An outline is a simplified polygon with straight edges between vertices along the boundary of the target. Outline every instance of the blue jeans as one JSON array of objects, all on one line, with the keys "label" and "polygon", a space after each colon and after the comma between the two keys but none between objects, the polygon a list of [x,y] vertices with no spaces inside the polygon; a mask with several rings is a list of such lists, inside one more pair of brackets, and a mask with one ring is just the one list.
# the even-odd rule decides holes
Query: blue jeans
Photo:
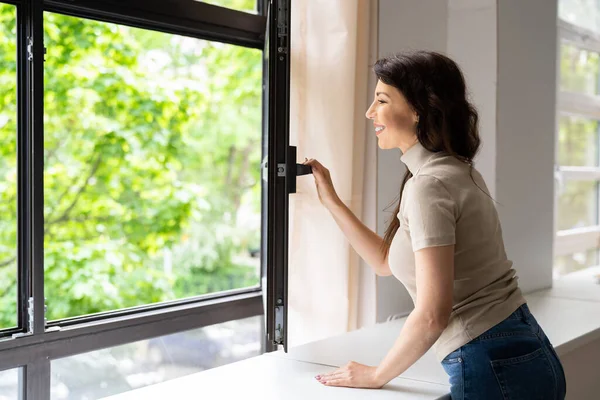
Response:
[{"label": "blue jeans", "polygon": [[442,361],[442,365],[448,375],[451,386],[451,396],[453,400],[473,400],[477,399],[494,400],[559,400],[565,399],[566,389],[566,382],[563,368],[555,351],[545,334],[529,310],[527,304],[523,304],[516,311],[503,321],[470,342],[451,353]]}]

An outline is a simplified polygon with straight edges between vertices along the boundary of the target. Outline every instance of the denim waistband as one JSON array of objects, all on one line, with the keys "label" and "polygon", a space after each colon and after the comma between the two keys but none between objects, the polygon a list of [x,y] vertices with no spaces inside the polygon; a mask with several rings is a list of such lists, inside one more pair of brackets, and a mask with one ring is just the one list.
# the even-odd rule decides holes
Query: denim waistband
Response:
[{"label": "denim waistband", "polygon": [[541,339],[545,339],[545,334],[539,325],[537,321],[530,311],[529,306],[525,303],[522,305],[509,316],[509,319],[518,319],[523,321],[529,325],[533,328],[535,334],[539,336]]},{"label": "denim waistband", "polygon": [[527,304],[525,303],[524,303],[512,313],[510,317],[513,319],[518,319],[529,320],[531,316],[532,316]]}]

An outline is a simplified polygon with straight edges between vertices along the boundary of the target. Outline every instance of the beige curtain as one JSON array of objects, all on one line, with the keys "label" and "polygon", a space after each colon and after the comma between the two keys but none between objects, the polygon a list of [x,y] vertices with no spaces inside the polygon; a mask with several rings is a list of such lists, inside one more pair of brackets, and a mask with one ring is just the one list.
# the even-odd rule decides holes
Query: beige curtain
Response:
[{"label": "beige curtain", "polygon": [[[291,145],[298,145],[298,161],[302,162],[305,157],[317,159],[330,169],[335,187],[340,197],[360,218],[362,213],[365,147],[367,125],[364,117],[368,82],[369,0],[292,0],[291,75]],[[328,212],[319,202],[312,176],[298,177],[297,194],[290,196],[289,277],[289,344],[293,346],[339,334],[356,328],[359,297],[359,259]]]}]

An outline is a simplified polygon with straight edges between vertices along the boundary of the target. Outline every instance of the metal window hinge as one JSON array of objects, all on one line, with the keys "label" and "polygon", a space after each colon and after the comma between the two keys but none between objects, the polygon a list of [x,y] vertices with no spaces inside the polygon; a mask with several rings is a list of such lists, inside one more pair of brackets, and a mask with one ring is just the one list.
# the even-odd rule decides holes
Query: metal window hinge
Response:
[{"label": "metal window hinge", "polygon": [[288,18],[289,2],[288,0],[280,0],[278,3],[277,18],[278,48],[278,53],[280,53],[280,59],[282,59],[281,54],[288,54],[289,32],[289,22]]},{"label": "metal window hinge", "polygon": [[28,330],[27,332],[18,333],[12,335],[12,338],[17,338],[22,337],[29,336],[33,334],[34,316],[34,308],[33,306],[34,300],[33,296],[28,299],[27,310],[27,314],[28,320],[27,324]]},{"label": "metal window hinge", "polygon": [[32,61],[33,59],[33,39],[29,37],[27,39],[27,48],[26,46],[27,52],[27,57],[28,61]]},{"label": "metal window hinge", "polygon": [[[13,339],[21,337],[29,336],[33,334],[34,318],[34,298],[32,297],[28,298],[27,310],[27,317],[28,321],[27,322],[28,331],[15,334],[11,335]],[[47,306],[48,305],[44,304],[44,326],[47,321],[46,314],[47,316]]]},{"label": "metal window hinge", "polygon": [[[27,53],[27,60],[29,61],[33,61],[33,39],[29,37],[27,39],[27,45],[26,49]],[[47,53],[47,49],[48,48],[44,47],[44,55],[48,54]],[[44,56],[44,60],[42,61],[46,61]]]},{"label": "metal window hinge", "polygon": [[277,303],[281,305],[275,307],[275,322],[274,343],[278,345],[283,345],[284,332],[283,321],[283,310],[282,301],[280,298]]}]

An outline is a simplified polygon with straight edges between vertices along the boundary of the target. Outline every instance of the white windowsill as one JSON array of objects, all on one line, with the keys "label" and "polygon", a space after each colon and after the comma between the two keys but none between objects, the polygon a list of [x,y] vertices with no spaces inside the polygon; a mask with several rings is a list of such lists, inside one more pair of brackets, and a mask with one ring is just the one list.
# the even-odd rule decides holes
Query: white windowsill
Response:
[{"label": "white windowsill", "polygon": [[[570,352],[593,341],[600,341],[600,285],[591,278],[600,271],[600,267],[568,275],[554,282],[554,288],[537,291],[526,295],[530,310],[544,330],[560,356],[564,356]],[[329,365],[340,366],[351,360],[370,365],[377,365],[390,348],[404,323],[405,317],[397,320],[376,325],[335,337],[308,344],[292,349],[286,354],[282,352],[269,353],[269,356],[284,357],[306,362],[321,363]],[[429,352],[401,376],[405,378],[438,384],[448,384],[448,378],[430,350]]]},{"label": "white windowsill", "polygon": [[[447,399],[449,390],[448,378],[431,350],[408,370],[381,390],[340,389],[324,387],[313,379],[314,375],[330,371],[352,360],[369,365],[377,365],[387,352],[397,337],[406,318],[402,318],[293,348],[288,353],[278,352],[270,353],[247,360],[111,397],[110,400],[184,398],[196,393],[213,393],[221,398],[240,398],[333,399]],[[561,357],[593,341],[600,341],[600,286],[593,278],[600,270],[600,266],[566,276],[555,281],[553,288],[537,291],[526,295],[529,307]]]},{"label": "white windowsill", "polygon": [[554,280],[552,288],[533,292],[526,296],[533,314],[541,325],[556,348],[558,355],[563,355],[593,341],[600,340],[600,286],[594,277],[600,273],[600,267],[591,267]]}]

